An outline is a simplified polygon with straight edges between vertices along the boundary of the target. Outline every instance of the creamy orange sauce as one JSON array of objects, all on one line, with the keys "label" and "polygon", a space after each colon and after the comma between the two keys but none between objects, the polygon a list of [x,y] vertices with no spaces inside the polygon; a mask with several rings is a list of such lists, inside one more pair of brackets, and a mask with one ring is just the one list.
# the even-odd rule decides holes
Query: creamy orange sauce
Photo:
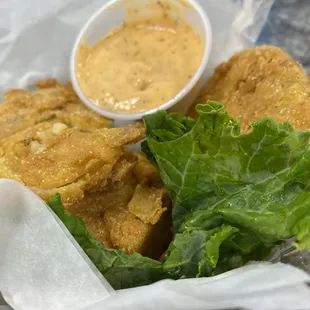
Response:
[{"label": "creamy orange sauce", "polygon": [[103,38],[93,46],[89,46],[84,42],[79,49],[77,66],[78,80],[83,91],[94,103],[110,111],[129,113],[134,113],[152,109],[161,105],[176,95],[190,80],[199,66],[203,53],[203,45],[201,39],[190,26],[182,22],[177,22],[165,17],[160,19],[135,22],[130,22],[115,30]]}]

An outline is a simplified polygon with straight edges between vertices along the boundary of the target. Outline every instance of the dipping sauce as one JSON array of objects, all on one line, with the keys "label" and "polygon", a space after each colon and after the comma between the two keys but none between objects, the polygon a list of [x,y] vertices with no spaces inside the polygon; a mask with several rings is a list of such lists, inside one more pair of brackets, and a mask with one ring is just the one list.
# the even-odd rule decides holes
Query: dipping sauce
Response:
[{"label": "dipping sauce", "polygon": [[77,77],[83,92],[97,105],[114,112],[135,113],[156,108],[174,97],[191,79],[198,67],[203,55],[203,44],[201,38],[190,26],[183,22],[178,22],[165,17],[160,19],[126,23],[121,27],[114,30],[94,45],[89,47],[84,41],[80,47],[77,62]]}]

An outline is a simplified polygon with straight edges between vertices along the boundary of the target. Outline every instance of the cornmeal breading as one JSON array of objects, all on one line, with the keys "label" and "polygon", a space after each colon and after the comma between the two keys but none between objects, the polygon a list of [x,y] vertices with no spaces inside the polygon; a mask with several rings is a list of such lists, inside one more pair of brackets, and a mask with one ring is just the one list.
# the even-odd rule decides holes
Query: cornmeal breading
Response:
[{"label": "cornmeal breading", "polygon": [[201,95],[189,111],[189,116],[195,117],[197,115],[195,111],[195,105],[199,103],[205,103],[209,100],[215,100],[224,104],[226,110],[235,118],[241,116],[241,130],[246,131],[250,130],[249,123],[266,116],[274,119],[280,122],[289,121],[295,129],[304,130],[310,128],[310,116],[309,112],[310,104],[310,81],[308,76],[301,66],[287,54],[279,48],[271,46],[259,46],[248,49],[236,54],[227,62],[222,63],[216,68],[214,73],[207,83]]},{"label": "cornmeal breading", "polygon": [[0,127],[5,129],[0,138],[0,178],[14,179],[27,186],[46,201],[54,194],[60,193],[64,205],[67,210],[84,221],[88,231],[108,247],[119,249],[128,253],[138,252],[149,257],[158,258],[166,249],[172,237],[171,226],[171,205],[166,191],[163,189],[157,169],[141,154],[126,150],[126,145],[136,143],[145,137],[145,127],[141,124],[119,128],[105,128],[110,122],[86,109],[78,100],[69,84],[59,84],[52,79],[39,83],[40,90],[32,93],[20,90],[6,92],[6,103],[0,104],[3,114],[0,114]]},{"label": "cornmeal breading", "polygon": [[49,80],[41,81],[37,83],[39,90],[32,92],[20,89],[16,89],[10,90],[5,93],[5,101],[0,104],[0,141],[4,138],[36,124],[47,121],[54,123],[60,122],[64,123],[68,126],[82,130],[90,130],[111,126],[111,121],[91,111],[85,107],[74,92],[70,83],[62,84],[53,79]]},{"label": "cornmeal breading", "polygon": [[[145,135],[144,128],[140,125],[108,129],[109,128],[96,129],[91,132],[85,132],[72,128],[67,128],[61,124],[41,123],[1,140],[2,154],[0,158],[0,177],[18,180],[29,187],[46,200],[58,192],[62,195],[63,204],[69,205],[82,199],[85,190],[104,186],[107,178],[112,169],[124,152],[124,145],[137,142]],[[63,130],[57,129],[55,133],[55,127],[59,127]]]},{"label": "cornmeal breading", "polygon": [[162,215],[168,208],[163,207],[163,202],[165,195],[167,195],[166,191],[162,188],[158,189],[154,187],[148,186],[150,185],[138,184],[136,188],[133,196],[131,200],[128,205],[128,210],[134,215],[140,219],[145,223],[150,223],[154,225],[158,222]]},{"label": "cornmeal breading", "polygon": [[[157,259],[164,252],[172,238],[171,224],[171,204],[167,193],[158,182],[159,175],[153,175],[153,166],[149,163],[150,169],[146,170],[152,173],[142,175],[136,172],[142,160],[146,167],[145,158],[141,156],[137,156],[136,152],[127,151],[120,159],[113,169],[107,184],[104,189],[93,192],[86,192],[84,198],[76,204],[69,207],[69,211],[76,216],[84,219],[87,229],[101,241],[109,246],[123,251],[130,254],[136,252]],[[132,211],[130,206],[137,201],[137,191],[139,194],[141,186],[147,191],[153,193],[152,200],[147,198],[142,201],[145,212],[140,209]],[[149,219],[146,212],[149,212]]]}]

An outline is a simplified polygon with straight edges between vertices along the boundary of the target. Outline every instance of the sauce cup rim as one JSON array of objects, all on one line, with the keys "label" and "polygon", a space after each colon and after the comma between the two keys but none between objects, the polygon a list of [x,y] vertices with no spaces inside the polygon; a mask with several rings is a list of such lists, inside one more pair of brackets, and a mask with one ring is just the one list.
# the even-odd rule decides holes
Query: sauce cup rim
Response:
[{"label": "sauce cup rim", "polygon": [[78,81],[77,76],[76,64],[77,54],[82,40],[86,32],[91,25],[102,13],[104,11],[109,9],[122,0],[111,0],[96,11],[86,22],[81,29],[76,39],[71,53],[70,62],[70,69],[71,81],[74,89],[81,101],[89,108],[102,116],[118,121],[133,121],[141,119],[146,115],[153,114],[160,110],[166,110],[172,107],[182,100],[195,86],[203,75],[210,57],[212,44],[212,31],[209,19],[205,11],[199,3],[195,0],[186,0],[191,7],[198,13],[203,23],[204,29],[204,36],[205,44],[202,58],[198,67],[193,76],[185,86],[173,97],[159,106],[152,109],[133,113],[113,112],[95,104],[83,91]]}]

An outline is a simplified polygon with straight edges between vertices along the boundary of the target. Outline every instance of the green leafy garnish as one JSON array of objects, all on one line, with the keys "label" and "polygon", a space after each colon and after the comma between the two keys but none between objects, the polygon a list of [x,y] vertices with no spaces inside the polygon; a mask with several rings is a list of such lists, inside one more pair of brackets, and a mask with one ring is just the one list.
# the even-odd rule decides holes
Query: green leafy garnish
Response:
[{"label": "green leafy garnish", "polygon": [[123,289],[152,283],[170,276],[165,273],[161,263],[143,256],[137,253],[129,255],[121,251],[106,248],[103,243],[96,240],[87,230],[83,221],[75,217],[65,210],[63,206],[59,195],[55,195],[49,200],[48,205],[60,219],[97,268],[110,283],[114,289]]},{"label": "green leafy garnish", "polygon": [[288,123],[279,123],[268,118],[262,119],[252,124],[252,132],[241,135],[239,120],[235,120],[223,110],[223,106],[216,102],[210,102],[206,105],[197,105],[199,117],[196,121],[179,114],[160,111],[144,118],[148,139],[142,144],[142,149],[151,161],[158,166],[162,180],[169,192],[173,203],[173,220],[175,236],[162,262],[155,261],[137,254],[129,255],[117,250],[108,249],[88,233],[83,222],[70,214],[63,208],[59,195],[54,197],[49,201],[49,205],[62,221],[86,253],[114,288],[124,288],[148,284],[165,278],[198,277],[214,275],[243,265],[252,260],[263,260],[273,247],[282,244],[285,239],[296,236],[296,248],[310,248],[310,150],[309,146],[310,132],[295,131]]},{"label": "green leafy garnish", "polygon": [[[199,117],[197,121],[178,135],[168,120],[169,114],[162,112],[144,118],[148,136],[146,149],[160,170],[162,180],[167,188],[174,203],[173,212],[174,227],[177,234],[175,240],[169,249],[169,254],[166,264],[173,265],[171,259],[177,257],[181,267],[188,271],[188,263],[195,264],[190,269],[189,275],[211,275],[217,268],[222,269],[231,263],[226,258],[231,257],[243,264],[250,259],[260,259],[275,245],[296,234],[298,247],[303,248],[310,248],[310,193],[309,189],[310,179],[310,156],[309,141],[310,133],[296,131],[287,123],[282,124],[267,118],[252,124],[252,131],[247,134],[240,134],[239,120],[235,120],[224,111],[222,105],[216,102],[210,102],[206,105],[198,105],[197,110]],[[192,257],[188,258],[186,252],[191,248]],[[184,123],[184,119],[179,119],[178,128]],[[168,122],[170,126],[157,127]],[[211,251],[215,245],[216,251]],[[221,230],[215,233],[216,228]],[[169,134],[170,130],[175,135]]]}]

